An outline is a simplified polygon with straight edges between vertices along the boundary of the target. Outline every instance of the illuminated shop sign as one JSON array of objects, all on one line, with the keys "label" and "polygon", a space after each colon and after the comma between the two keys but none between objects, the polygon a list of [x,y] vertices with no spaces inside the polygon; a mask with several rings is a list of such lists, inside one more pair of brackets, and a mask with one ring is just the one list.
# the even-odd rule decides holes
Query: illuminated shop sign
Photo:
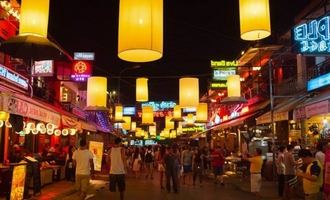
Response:
[{"label": "illuminated shop sign", "polygon": [[33,68],[32,75],[35,76],[53,76],[54,63],[53,60],[45,60],[41,61],[35,61]]},{"label": "illuminated shop sign", "polygon": [[[173,111],[167,110],[160,111],[159,109],[159,111],[155,111],[153,112],[154,116],[154,117],[159,118],[169,116],[169,117],[173,117]],[[142,112],[140,111],[138,111],[137,116],[141,118],[142,116]]]},{"label": "illuminated shop sign", "polygon": [[86,60],[93,61],[95,58],[95,53],[93,52],[74,52],[74,60]]},{"label": "illuminated shop sign", "polygon": [[311,91],[325,86],[330,85],[330,73],[327,73],[327,74],[320,76],[314,79],[309,80],[307,83],[307,91]]},{"label": "illuminated shop sign", "polygon": [[204,126],[200,126],[188,127],[184,127],[182,128],[182,132],[200,132],[205,131],[205,126],[203,125]]},{"label": "illuminated shop sign", "polygon": [[153,111],[165,110],[169,109],[173,109],[176,104],[174,101],[162,101],[158,102],[150,101],[151,102],[142,103],[141,107],[147,106],[151,106],[153,107]]},{"label": "illuminated shop sign", "polygon": [[210,84],[210,88],[213,89],[226,89],[227,88],[227,84],[226,81],[224,82],[211,82]]},{"label": "illuminated shop sign", "polygon": [[230,68],[222,68],[214,69],[213,72],[213,79],[215,80],[226,81],[228,76],[231,75],[235,75],[236,73],[236,68],[228,67]]},{"label": "illuminated shop sign", "polygon": [[123,115],[134,116],[136,113],[136,108],[134,107],[123,107]]},{"label": "illuminated shop sign", "polygon": [[74,61],[73,63],[72,70],[71,79],[78,82],[83,82],[87,81],[87,80],[91,75],[91,63],[87,61],[83,61],[79,60],[81,61]]},{"label": "illuminated shop sign", "polygon": [[297,48],[298,52],[306,54],[318,54],[329,53],[330,51],[330,28],[329,22],[330,24],[330,17],[328,13],[327,15],[321,18],[310,21],[306,23],[301,24],[293,28],[293,39],[296,44],[297,42]]},{"label": "illuminated shop sign", "polygon": [[14,84],[26,90],[28,89],[29,84],[29,80],[23,76],[8,68],[0,64],[0,78],[4,80]]},{"label": "illuminated shop sign", "polygon": [[235,60],[231,61],[223,60],[219,61],[215,61],[211,60],[211,67],[217,68],[218,67],[237,67],[239,65],[239,61]]},{"label": "illuminated shop sign", "polygon": [[148,139],[144,141],[144,145],[157,145],[157,142],[154,140],[150,140]]}]

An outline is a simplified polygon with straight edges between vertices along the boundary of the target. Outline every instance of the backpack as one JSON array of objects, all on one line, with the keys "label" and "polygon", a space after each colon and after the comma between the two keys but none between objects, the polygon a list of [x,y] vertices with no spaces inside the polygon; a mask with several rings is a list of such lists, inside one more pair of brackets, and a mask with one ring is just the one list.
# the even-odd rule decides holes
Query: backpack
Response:
[{"label": "backpack", "polygon": [[151,151],[147,151],[147,153],[145,157],[145,161],[146,163],[150,163],[153,162],[153,158],[152,153]]}]

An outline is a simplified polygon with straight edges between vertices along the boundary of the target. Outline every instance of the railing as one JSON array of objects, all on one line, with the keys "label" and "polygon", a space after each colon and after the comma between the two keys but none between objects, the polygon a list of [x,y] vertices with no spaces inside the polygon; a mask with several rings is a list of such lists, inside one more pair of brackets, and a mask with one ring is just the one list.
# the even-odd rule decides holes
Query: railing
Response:
[{"label": "railing", "polygon": [[326,59],[325,61],[318,64],[314,66],[307,69],[307,80],[309,80],[322,75],[326,74],[330,72],[330,58]]},{"label": "railing", "polygon": [[288,79],[285,80],[280,83],[274,84],[274,93],[277,95],[291,95],[296,94],[305,90],[306,88],[306,78],[301,74],[302,75],[297,75]]}]

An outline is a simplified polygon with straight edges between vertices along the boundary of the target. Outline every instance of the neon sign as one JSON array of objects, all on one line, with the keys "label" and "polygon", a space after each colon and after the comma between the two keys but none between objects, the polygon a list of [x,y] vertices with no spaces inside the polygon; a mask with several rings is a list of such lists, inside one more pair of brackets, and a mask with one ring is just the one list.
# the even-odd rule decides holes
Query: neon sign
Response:
[{"label": "neon sign", "polygon": [[220,60],[222,61],[215,61],[211,60],[211,67],[237,67],[239,65],[239,61],[233,60],[235,61]]},{"label": "neon sign", "polygon": [[231,68],[224,68],[214,69],[213,72],[213,79],[215,80],[219,80],[226,81],[228,76],[231,75],[235,75],[236,73],[236,68],[235,68],[229,67]]},{"label": "neon sign", "polygon": [[76,81],[83,82],[87,81],[87,80],[91,75],[91,63],[87,61],[76,61],[73,63],[72,70],[71,78]]},{"label": "neon sign", "polygon": [[142,103],[141,107],[147,106],[151,106],[153,107],[153,111],[156,111],[169,109],[173,109],[176,104],[174,101],[162,101],[158,102],[150,101],[151,102]]},{"label": "neon sign", "polygon": [[8,68],[2,65],[0,65],[0,78],[5,80],[18,86],[26,90],[28,89],[29,84],[29,80],[23,76]]},{"label": "neon sign", "polygon": [[90,61],[94,60],[95,56],[95,53],[93,52],[74,52],[74,60],[90,60]]},{"label": "neon sign", "polygon": [[328,15],[318,19],[313,20],[307,23],[304,23],[295,27],[293,30],[293,38],[295,42],[296,42],[298,47],[298,51],[301,53],[310,54],[316,54],[329,53],[330,51],[330,18],[329,13]]},{"label": "neon sign", "polygon": [[227,84],[226,81],[224,82],[211,82],[210,85],[211,90],[212,89],[216,89],[227,88]]},{"label": "neon sign", "polygon": [[325,74],[316,78],[312,79],[307,82],[307,91],[311,91],[322,87],[328,85],[330,85],[330,73],[326,73],[328,74]]}]

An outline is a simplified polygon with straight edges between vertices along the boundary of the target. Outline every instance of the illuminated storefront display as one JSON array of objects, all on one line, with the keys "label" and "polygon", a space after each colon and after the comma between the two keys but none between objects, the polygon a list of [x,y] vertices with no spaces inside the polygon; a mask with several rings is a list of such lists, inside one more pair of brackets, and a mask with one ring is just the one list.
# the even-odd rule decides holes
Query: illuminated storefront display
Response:
[{"label": "illuminated storefront display", "polygon": [[53,76],[54,63],[53,60],[46,60],[42,61],[35,61],[33,68],[32,75],[35,76]]},{"label": "illuminated storefront display", "polygon": [[91,69],[92,67],[90,62],[86,61],[74,61],[73,63],[72,70],[71,79],[75,81],[81,82],[85,82],[91,75]]},{"label": "illuminated storefront display", "polygon": [[0,64],[0,79],[2,79],[9,82],[14,84],[26,90],[28,89],[29,84],[29,80],[23,76],[8,68]]},{"label": "illuminated storefront display", "polygon": [[312,79],[307,82],[307,91],[311,91],[325,86],[330,85],[330,73],[326,73],[328,74],[325,74],[316,78]]},{"label": "illuminated storefront display", "polygon": [[321,18],[310,21],[306,23],[301,24],[295,27],[294,28],[292,32],[293,32],[293,39],[296,44],[297,42],[297,48],[298,52],[305,54],[318,54],[329,53],[330,51],[330,43],[329,45],[330,37],[330,18],[329,14],[326,15]]}]

